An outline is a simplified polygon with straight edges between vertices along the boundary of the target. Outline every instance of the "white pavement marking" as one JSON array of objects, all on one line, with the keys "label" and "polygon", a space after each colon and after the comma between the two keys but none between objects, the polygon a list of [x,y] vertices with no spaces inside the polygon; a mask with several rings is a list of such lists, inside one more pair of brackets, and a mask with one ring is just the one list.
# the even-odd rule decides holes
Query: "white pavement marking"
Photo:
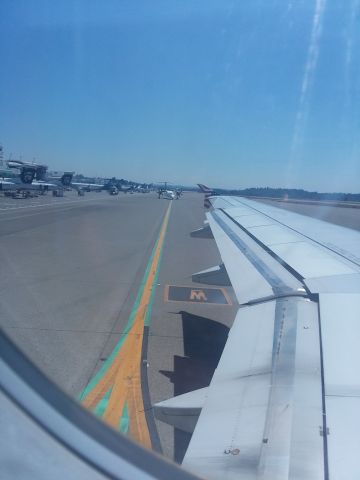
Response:
[{"label": "white pavement marking", "polygon": [[[66,201],[63,203],[56,203],[40,204],[23,206],[19,207],[6,208],[0,208],[0,212],[1,210],[0,215],[3,215],[9,212],[13,212],[15,210],[26,209],[42,207],[66,207],[67,205],[74,204],[78,204],[93,201],[97,202],[101,200],[108,200],[112,197],[105,197],[103,198],[99,198],[95,199],[93,198],[84,200],[70,201]],[[25,216],[18,217],[14,217],[11,219],[21,218],[27,216],[33,216],[31,215],[23,215]],[[41,213],[43,212],[39,212],[39,214]]]}]

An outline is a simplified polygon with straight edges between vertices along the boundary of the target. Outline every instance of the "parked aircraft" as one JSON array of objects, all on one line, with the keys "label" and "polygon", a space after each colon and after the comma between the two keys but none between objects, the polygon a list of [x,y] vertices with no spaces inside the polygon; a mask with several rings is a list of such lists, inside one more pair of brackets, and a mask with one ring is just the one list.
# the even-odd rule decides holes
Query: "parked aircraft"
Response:
[{"label": "parked aircraft", "polygon": [[104,189],[104,184],[98,184],[82,182],[71,182],[71,187],[75,188],[76,189],[80,188],[84,190],[85,192],[98,191]]},{"label": "parked aircraft", "polygon": [[0,180],[0,184],[5,188],[18,190],[19,189],[27,190],[28,189],[34,189],[41,190],[42,188],[50,190],[55,188],[71,186],[72,177],[74,172],[66,172],[61,176],[56,177],[52,176],[48,177],[46,174],[47,170],[47,166],[38,164],[25,162],[18,160],[8,160],[7,165],[9,169],[14,169],[19,171],[18,177],[6,178]]},{"label": "parked aircraft", "polygon": [[161,198],[172,200],[176,198],[175,190],[169,189],[168,186],[169,182],[167,181],[162,181],[157,183],[163,184],[163,187],[159,187],[157,191],[159,200]]},{"label": "parked aircraft", "polygon": [[43,183],[46,173],[47,167],[44,165],[39,165],[31,163],[24,162],[19,160],[10,160],[6,163],[9,169],[15,169],[19,171],[19,177],[13,177],[9,178],[3,177],[0,181],[0,190],[13,190],[15,191],[19,189],[19,187],[23,187],[24,190],[33,189],[39,182]]},{"label": "parked aircraft", "polygon": [[137,185],[132,185],[129,187],[122,187],[122,191],[124,191],[124,193],[129,193],[127,192],[134,193],[149,193],[150,191],[149,185],[145,184],[141,184]]},{"label": "parked aircraft", "polygon": [[75,190],[82,190],[83,192],[98,191],[102,190],[105,186],[102,184],[98,184],[82,182],[73,182],[72,179],[75,172],[66,172],[61,176],[50,176],[47,178],[48,182],[33,182],[33,184],[38,186],[42,185],[46,185],[50,187],[59,186],[59,181],[63,187],[68,187],[72,188]]},{"label": "parked aircraft", "polygon": [[12,188],[15,184],[14,182],[7,178],[3,177],[0,180],[0,190],[3,190]]},{"label": "parked aircraft", "polygon": [[118,180],[114,177],[114,178],[108,180],[103,187],[106,190],[110,190],[114,187],[119,191],[117,192],[130,193],[134,193],[136,188],[135,185],[131,184],[125,186],[123,182]]},{"label": "parked aircraft", "polygon": [[119,190],[116,186],[112,186],[108,188],[108,191],[110,195],[117,195],[119,194]]},{"label": "parked aircraft", "polygon": [[95,190],[100,190],[104,188],[104,184],[97,184],[81,182],[73,182],[72,179],[75,172],[65,172],[60,176],[47,176],[47,166],[38,164],[25,162],[18,160],[8,160],[7,163],[8,168],[19,170],[19,176],[16,178],[6,179],[0,180],[0,185],[3,190],[8,189],[17,191],[18,190],[37,190],[41,191],[48,190],[54,190],[66,187],[72,188],[78,191],[87,192]]},{"label": "parked aircraft", "polygon": [[175,199],[175,195],[174,191],[170,190],[160,189],[158,191],[158,196],[159,200],[161,198],[172,200]]},{"label": "parked aircraft", "polygon": [[8,160],[7,165],[9,169],[14,169],[19,170],[19,176],[22,183],[27,184],[32,184],[34,180],[44,180],[46,175],[47,170],[47,166],[39,164],[24,162],[20,160]]}]

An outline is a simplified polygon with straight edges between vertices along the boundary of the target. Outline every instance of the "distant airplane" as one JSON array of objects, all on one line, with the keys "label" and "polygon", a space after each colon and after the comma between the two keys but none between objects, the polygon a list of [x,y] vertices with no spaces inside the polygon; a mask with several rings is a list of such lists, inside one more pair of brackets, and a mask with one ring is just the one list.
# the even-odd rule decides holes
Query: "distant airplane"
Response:
[{"label": "distant airplane", "polygon": [[47,177],[46,173],[48,167],[44,165],[26,162],[19,160],[9,160],[6,162],[9,169],[14,169],[19,171],[19,176],[14,178],[0,180],[1,185],[9,185],[9,186],[17,189],[20,187],[23,189],[39,188],[44,187],[48,187],[48,189],[54,188],[58,188],[61,186],[70,186],[73,174],[73,172],[65,172],[62,176],[56,177]]},{"label": "distant airplane", "polygon": [[141,192],[140,191],[140,186],[136,186],[132,184],[128,185],[129,186],[124,186],[124,184],[114,178],[109,180],[108,180],[106,184],[102,187],[106,190],[112,190],[114,186],[115,187],[117,188],[118,192],[129,193]]},{"label": "distant airplane", "polygon": [[15,169],[19,170],[19,176],[22,183],[27,184],[32,184],[34,180],[44,180],[46,175],[47,167],[46,165],[36,164],[34,163],[24,162],[20,160],[8,160],[7,163],[8,168]]},{"label": "distant airplane", "polygon": [[162,198],[171,200],[175,199],[175,192],[171,190],[161,190],[159,194],[159,199]]},{"label": "distant airplane", "polygon": [[148,193],[150,192],[150,188],[149,185],[145,184],[143,184],[138,186],[137,185],[136,191],[140,193]]},{"label": "distant airplane", "polygon": [[136,189],[137,188],[133,185],[131,185],[126,187],[122,185],[120,191],[122,191],[124,193],[135,193]]},{"label": "distant airplane", "polygon": [[182,190],[181,189],[177,189],[173,190],[165,189],[160,188],[158,191],[158,196],[159,200],[161,198],[173,200],[174,199],[178,200],[183,194]]},{"label": "distant airplane", "polygon": [[0,189],[2,189],[1,187],[3,186],[7,186],[12,187],[16,184],[9,179],[4,177],[3,177],[0,179]]},{"label": "distant airplane", "polygon": [[169,183],[168,181],[157,182],[165,185],[157,190],[158,196],[159,200],[161,198],[172,200],[176,198],[176,195],[174,190],[171,190],[167,188],[167,187]]},{"label": "distant airplane", "polygon": [[119,194],[119,190],[116,186],[112,186],[108,188],[108,191],[110,195],[117,195]]},{"label": "distant airplane", "polygon": [[70,186],[75,189],[79,189],[80,188],[87,192],[93,191],[100,190],[104,189],[104,184],[100,184],[81,182],[71,182]]},{"label": "distant airplane", "polygon": [[0,180],[0,187],[4,190],[37,190],[41,191],[48,190],[55,190],[61,188],[72,188],[78,191],[85,191],[100,190],[104,188],[105,185],[82,182],[72,182],[74,172],[64,172],[64,174],[60,176],[46,176],[48,166],[44,165],[26,162],[19,160],[8,160],[7,163],[8,168],[18,170],[19,174],[18,178],[4,179]]}]

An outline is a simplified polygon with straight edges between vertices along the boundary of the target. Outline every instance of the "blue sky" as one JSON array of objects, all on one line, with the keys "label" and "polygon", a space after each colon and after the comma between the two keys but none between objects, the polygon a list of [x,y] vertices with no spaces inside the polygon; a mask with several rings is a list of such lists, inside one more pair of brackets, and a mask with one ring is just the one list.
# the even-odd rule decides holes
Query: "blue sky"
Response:
[{"label": "blue sky", "polygon": [[241,188],[254,186],[295,187],[321,191],[360,192],[360,0],[200,0],[125,1],[117,0],[80,0],[55,2],[51,0],[1,0],[0,5],[0,139],[6,154],[46,163],[54,170],[70,169],[89,175],[114,176],[141,181],[167,180],[186,184],[207,183],[212,186]]}]

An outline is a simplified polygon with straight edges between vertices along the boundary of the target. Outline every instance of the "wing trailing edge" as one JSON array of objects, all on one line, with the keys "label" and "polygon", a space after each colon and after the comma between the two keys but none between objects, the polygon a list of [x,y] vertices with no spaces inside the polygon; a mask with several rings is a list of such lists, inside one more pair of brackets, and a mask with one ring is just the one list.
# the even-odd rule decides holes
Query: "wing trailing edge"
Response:
[{"label": "wing trailing edge", "polygon": [[[212,209],[206,216],[240,306],[219,363],[207,391],[183,464],[195,473],[210,479],[276,479],[313,480],[333,478],[360,478],[360,465],[357,459],[360,443],[358,432],[360,428],[360,379],[356,369],[360,362],[358,345],[360,330],[360,233],[341,227],[239,197],[216,196],[207,198]],[[194,275],[201,281],[215,269],[210,269]]]}]

